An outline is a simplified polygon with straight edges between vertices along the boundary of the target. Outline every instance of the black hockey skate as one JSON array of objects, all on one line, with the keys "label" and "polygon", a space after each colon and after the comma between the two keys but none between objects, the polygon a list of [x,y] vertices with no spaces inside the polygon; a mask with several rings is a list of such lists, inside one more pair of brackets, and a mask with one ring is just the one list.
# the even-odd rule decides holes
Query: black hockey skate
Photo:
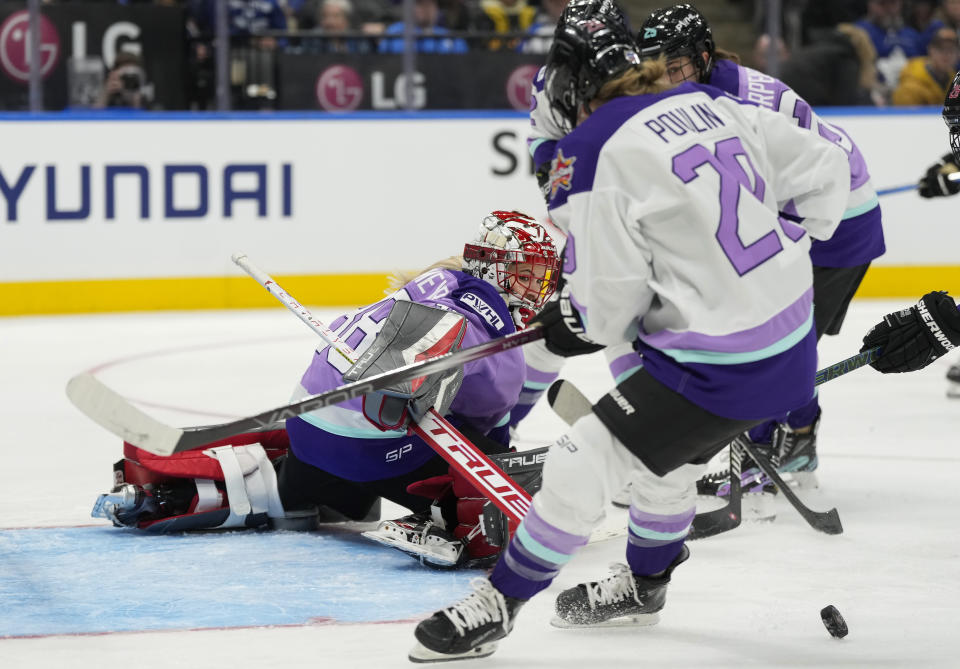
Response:
[{"label": "black hockey skate", "polygon": [[409,652],[408,659],[416,663],[428,663],[487,657],[496,651],[498,640],[506,637],[512,629],[517,612],[526,601],[502,595],[485,577],[471,580],[474,591],[460,602],[436,612],[429,618],[419,623],[415,631],[418,644]]},{"label": "black hockey skate", "polygon": [[[746,433],[736,437],[729,447],[720,452],[710,463],[710,470],[696,483],[698,495],[726,498],[730,491],[729,477],[730,473],[729,461],[731,448],[738,448],[741,455],[741,473],[742,517],[746,520],[758,520],[767,521],[775,519],[775,499],[778,492],[776,487],[754,461],[738,443],[742,440],[750,440]],[[764,444],[750,441],[751,446],[764,454],[776,466],[778,461],[777,452],[773,444]]]},{"label": "black hockey skate", "polygon": [[568,628],[609,626],[652,625],[659,621],[658,613],[664,606],[667,587],[673,570],[689,558],[689,550],[685,544],[680,553],[659,576],[641,576],[633,574],[626,565],[616,564],[611,567],[613,573],[600,581],[581,584],[560,593],[555,602],[556,616],[550,623],[557,627]]},{"label": "black hockey skate", "polygon": [[779,459],[777,470],[779,474],[788,474],[790,481],[800,488],[807,489],[818,488],[818,482],[815,474],[818,464],[816,448],[817,436],[820,420],[819,412],[811,427],[810,432],[801,434],[796,432],[786,425],[778,425],[773,436],[773,445]]}]

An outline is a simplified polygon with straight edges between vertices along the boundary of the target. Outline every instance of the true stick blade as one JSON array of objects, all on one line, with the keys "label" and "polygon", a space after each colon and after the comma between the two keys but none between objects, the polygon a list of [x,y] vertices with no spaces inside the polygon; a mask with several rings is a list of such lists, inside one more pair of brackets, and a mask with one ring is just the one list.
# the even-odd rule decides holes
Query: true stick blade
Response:
[{"label": "true stick blade", "polygon": [[71,402],[82,412],[109,431],[127,441],[158,455],[168,455],[173,453],[183,431],[160,422],[133,406],[121,396],[87,372],[71,378],[67,384],[66,393]]}]

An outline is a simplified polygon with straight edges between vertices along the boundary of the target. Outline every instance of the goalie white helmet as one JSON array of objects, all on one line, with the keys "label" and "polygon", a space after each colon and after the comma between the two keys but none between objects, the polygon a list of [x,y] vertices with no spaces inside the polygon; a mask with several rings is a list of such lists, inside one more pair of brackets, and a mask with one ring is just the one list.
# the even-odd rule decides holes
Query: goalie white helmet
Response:
[{"label": "goalie white helmet", "polygon": [[540,310],[555,291],[560,274],[560,260],[553,240],[542,225],[530,216],[514,211],[494,211],[483,219],[477,237],[463,247],[464,271],[495,286],[504,296],[518,330],[524,328],[532,317]]}]

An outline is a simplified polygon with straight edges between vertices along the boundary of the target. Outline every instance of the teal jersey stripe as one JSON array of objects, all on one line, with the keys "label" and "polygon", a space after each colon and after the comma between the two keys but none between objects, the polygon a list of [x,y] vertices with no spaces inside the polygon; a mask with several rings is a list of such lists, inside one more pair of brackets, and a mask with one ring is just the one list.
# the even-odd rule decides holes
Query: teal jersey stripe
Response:
[{"label": "teal jersey stripe", "polygon": [[759,350],[736,353],[679,349],[661,349],[662,352],[680,363],[700,363],[720,365],[729,365],[747,363],[765,359],[781,353],[791,348],[805,337],[813,325],[813,308],[811,308],[810,314],[803,324],[780,340]]},{"label": "teal jersey stripe", "polygon": [[522,545],[526,549],[535,555],[549,562],[559,565],[566,564],[572,557],[572,555],[566,555],[553,550],[543,545],[532,537],[526,530],[524,524],[521,523],[516,532],[515,535]]},{"label": "teal jersey stripe", "polygon": [[879,202],[878,198],[875,195],[872,199],[861,205],[847,210],[843,213],[842,220],[843,220],[855,217],[867,212],[878,206]]},{"label": "teal jersey stripe", "polygon": [[537,138],[529,143],[528,147],[531,157],[533,157],[538,147],[542,144],[548,140],[545,138]]},{"label": "teal jersey stripe", "polygon": [[522,387],[537,390],[543,390],[549,387],[552,384],[548,383],[534,382],[535,381],[525,380]]},{"label": "teal jersey stripe", "polygon": [[405,430],[381,431],[371,425],[370,429],[351,427],[342,425],[322,420],[315,415],[310,413],[300,415],[300,418],[312,425],[318,428],[339,436],[362,439],[379,439],[402,438],[407,435]]},{"label": "teal jersey stripe", "polygon": [[503,427],[509,423],[511,414],[509,411],[503,417],[494,427],[495,428]]},{"label": "teal jersey stripe", "polygon": [[634,374],[638,371],[643,368],[642,364],[633,367],[628,369],[618,375],[615,379],[615,383],[619,384]]}]

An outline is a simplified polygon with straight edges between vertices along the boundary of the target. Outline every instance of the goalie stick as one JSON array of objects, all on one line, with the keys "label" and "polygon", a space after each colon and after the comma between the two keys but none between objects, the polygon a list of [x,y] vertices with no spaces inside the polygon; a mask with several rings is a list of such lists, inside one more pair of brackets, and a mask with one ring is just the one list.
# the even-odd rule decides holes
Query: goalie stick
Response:
[{"label": "goalie stick", "polygon": [[260,428],[327,406],[337,404],[392,385],[402,381],[444,370],[539,340],[544,336],[542,330],[535,325],[526,329],[470,347],[406,365],[396,369],[343,385],[255,415],[215,425],[181,428],[172,427],[148,415],[89,373],[82,373],[70,379],[66,387],[66,395],[78,409],[107,430],[129,442],[154,454],[163,456],[200,447],[215,441]]},{"label": "goalie stick", "polygon": [[[784,494],[789,502],[814,529],[829,534],[839,534],[843,531],[838,512],[834,507],[825,512],[818,512],[807,507],[779,475],[768,459],[751,447],[743,440],[737,442],[757,463],[761,469]],[[692,538],[701,538],[733,529],[740,524],[740,476],[733,477],[733,469],[740,469],[740,455],[731,452],[731,491],[728,505],[702,515],[710,517],[701,521],[703,532]],[[561,418],[570,423],[592,410],[590,403],[570,381],[558,380],[548,391],[548,401]],[[873,347],[817,371],[815,377],[815,387],[871,363],[880,356],[881,348]],[[561,411],[570,412],[566,416]]]},{"label": "goalie stick", "polygon": [[[517,525],[529,509],[531,501],[530,495],[441,415],[431,408],[421,420],[411,426],[412,431],[418,436],[450,465],[464,476]],[[244,253],[233,253],[232,260],[273,295],[352,365],[358,358],[357,353],[341,338],[288,293],[267,274],[254,265]]]},{"label": "goalie stick", "polygon": [[[726,505],[714,510],[696,514],[687,537],[692,540],[704,538],[734,529],[741,521],[740,451],[731,454],[730,491]],[[559,378],[549,388],[547,392],[548,402],[560,418],[570,425],[593,410],[591,403],[573,383]]]}]

